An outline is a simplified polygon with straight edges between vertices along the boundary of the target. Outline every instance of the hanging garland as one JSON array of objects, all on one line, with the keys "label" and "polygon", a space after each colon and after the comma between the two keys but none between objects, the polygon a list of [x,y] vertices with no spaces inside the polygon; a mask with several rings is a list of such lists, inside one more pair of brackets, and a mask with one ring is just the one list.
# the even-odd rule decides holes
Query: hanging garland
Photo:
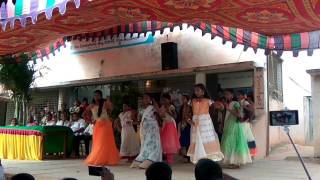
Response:
[{"label": "hanging garland", "polygon": [[49,19],[48,20],[52,18],[52,13],[55,8],[58,8],[59,12],[61,15],[65,14],[66,10],[67,3],[71,1],[75,3],[76,8],[79,8],[80,4],[80,0],[28,0],[30,1],[24,0],[1,0],[0,9],[0,23],[2,27],[2,30],[5,31],[6,29],[8,24],[10,24],[10,28],[13,29],[15,25],[15,21],[18,20],[20,21],[21,27],[25,27],[27,22],[27,18],[31,18],[32,23],[35,24],[37,20],[38,15],[42,13],[45,13],[46,19]]},{"label": "hanging garland", "polygon": [[[205,23],[195,23],[187,25],[201,30],[203,35],[207,33],[211,34],[212,39],[217,36],[221,38],[224,45],[228,41],[232,42],[232,48],[235,48],[239,44],[244,45],[244,51],[251,47],[256,53],[258,49],[264,49],[267,56],[272,51],[276,51],[280,57],[284,51],[292,51],[294,57],[297,57],[300,51],[307,50],[309,56],[313,55],[313,50],[320,48],[320,31],[316,31],[304,33],[300,33],[280,36],[266,36],[258,33],[242,30],[244,29],[213,25]],[[101,31],[70,36],[65,37],[52,44],[46,48],[34,52],[30,55],[30,59],[35,60],[39,58],[48,57],[51,52],[54,56],[54,52],[64,46],[66,41],[72,41],[77,40],[82,41],[84,40],[89,41],[99,41],[108,37],[109,36],[116,36],[118,37],[122,34],[131,36],[136,33],[144,36],[150,31],[153,36],[157,30],[163,35],[164,29],[169,28],[171,33],[176,26],[182,29],[182,23],[176,23],[153,21],[144,21],[142,22],[133,23],[117,26]]]}]

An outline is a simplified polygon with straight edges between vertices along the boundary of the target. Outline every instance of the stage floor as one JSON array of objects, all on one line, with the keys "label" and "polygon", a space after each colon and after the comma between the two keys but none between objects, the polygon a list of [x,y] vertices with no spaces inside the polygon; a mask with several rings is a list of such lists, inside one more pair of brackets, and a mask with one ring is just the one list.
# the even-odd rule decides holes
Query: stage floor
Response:
[{"label": "stage floor", "polygon": [[[225,169],[224,172],[239,179],[250,180],[303,180],[307,179],[301,165],[295,156],[294,151],[293,153],[290,145],[286,145],[277,149],[278,150],[272,152],[269,158],[265,160],[257,160],[252,164],[236,170]],[[83,164],[83,160],[57,160],[35,161],[25,161],[3,160],[2,161],[6,174],[13,174],[25,172],[29,173],[35,176],[37,180],[54,180],[61,179],[65,177],[72,177],[81,180],[97,180],[100,178],[88,176],[88,172],[87,167]],[[115,174],[115,180],[145,180],[144,170],[134,169],[129,169],[129,164],[121,163],[119,166],[111,167],[111,171]],[[173,180],[194,180],[194,166],[191,164],[178,163],[173,165]],[[309,148],[298,147],[305,158],[306,165],[309,170],[313,180],[320,179],[320,160],[311,158]]]},{"label": "stage floor", "polygon": [[[27,161],[19,161],[3,160],[3,164],[5,168],[5,172],[9,174],[14,174],[24,172],[26,172],[34,175],[37,180],[54,180],[61,179],[65,177],[72,177],[81,180],[97,180],[100,178],[88,176],[87,169],[81,160],[57,160],[33,162]],[[288,161],[265,160],[261,160],[237,170],[225,170],[226,173],[240,179],[251,180],[291,180],[306,179],[304,172],[300,164],[296,160]],[[111,167],[111,171],[115,174],[115,180],[141,180],[145,179],[144,172],[143,170],[134,169],[130,169],[127,164],[122,164],[119,166]],[[174,180],[194,180],[193,165],[189,164],[177,164],[173,166]],[[309,169],[313,179],[320,179],[320,163],[306,163]]]}]

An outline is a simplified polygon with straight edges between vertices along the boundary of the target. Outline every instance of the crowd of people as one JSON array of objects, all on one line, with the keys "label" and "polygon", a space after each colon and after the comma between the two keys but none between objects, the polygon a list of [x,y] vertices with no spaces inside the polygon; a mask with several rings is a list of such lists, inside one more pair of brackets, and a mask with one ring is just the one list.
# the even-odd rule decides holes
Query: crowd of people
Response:
[{"label": "crowd of people", "polygon": [[[30,118],[27,126],[43,125],[50,126],[66,126],[71,128],[74,133],[74,155],[79,158],[79,147],[80,141],[84,140],[85,144],[86,163],[91,166],[96,166],[117,165],[121,158],[126,159],[131,163],[131,168],[148,168],[152,163],[157,162],[165,161],[169,164],[174,163],[175,155],[180,155],[189,161],[195,164],[201,159],[207,158],[217,162],[223,162],[228,168],[238,168],[242,165],[252,162],[252,158],[256,155],[256,147],[254,135],[252,133],[251,122],[254,117],[254,107],[252,97],[248,97],[244,92],[238,92],[236,97],[232,89],[227,89],[223,91],[223,95],[213,101],[203,84],[196,84],[193,88],[193,94],[190,96],[186,94],[181,96],[181,107],[176,107],[172,102],[170,94],[165,93],[161,95],[160,100],[156,102],[156,98],[149,94],[143,94],[142,108],[138,110],[134,109],[132,104],[128,100],[124,99],[122,111],[117,118],[112,120],[110,115],[113,109],[112,102],[108,99],[104,99],[101,90],[95,90],[92,104],[85,98],[82,103],[77,100],[69,110],[54,114],[45,109],[40,120],[35,121],[32,115]],[[121,142],[119,151],[115,142],[114,131],[119,131],[121,134]],[[92,149],[90,153],[89,149],[89,143],[92,139]],[[11,125],[15,125],[16,121],[14,118]]]}]

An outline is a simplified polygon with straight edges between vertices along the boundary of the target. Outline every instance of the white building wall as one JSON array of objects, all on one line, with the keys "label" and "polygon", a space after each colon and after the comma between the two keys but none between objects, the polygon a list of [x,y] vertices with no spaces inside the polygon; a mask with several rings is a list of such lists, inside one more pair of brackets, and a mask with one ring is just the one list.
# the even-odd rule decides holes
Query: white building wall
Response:
[{"label": "white building wall", "polygon": [[[249,61],[254,61],[258,64],[263,66],[266,58],[262,51],[258,50],[258,54],[254,54],[251,48],[247,52],[243,52],[243,46],[240,45],[232,50],[230,41],[226,45],[222,45],[222,40],[218,37],[211,41],[210,35],[202,36],[200,31],[194,32],[193,28],[186,29],[185,26],[182,31],[176,30],[172,33],[166,33],[162,35],[156,35],[154,44],[143,45],[125,48],[121,48],[78,55],[72,55],[69,48],[62,49],[61,52],[57,52],[55,57],[50,56],[50,60],[38,61],[37,67],[42,67],[46,65],[47,69],[42,71],[43,77],[36,80],[37,87],[55,86],[62,82],[114,76],[161,71],[161,43],[172,41],[178,43],[178,53],[179,65],[180,69],[240,62]],[[302,53],[298,58],[293,58],[291,53],[285,53],[282,58],[284,59],[283,71],[284,105],[290,109],[299,109],[300,114],[300,118],[303,118],[303,96],[310,95],[310,78],[305,71],[308,67],[308,57]],[[266,114],[260,112],[258,117],[260,120],[254,126],[254,131],[259,140],[258,145],[259,151],[264,157],[266,145],[264,141],[266,133],[260,131],[267,128],[267,118]],[[271,145],[275,145],[282,141],[286,141],[279,128],[270,127],[270,137],[269,141]],[[304,143],[304,130],[303,126],[304,122],[300,119],[302,124],[292,129],[294,140],[299,143]],[[274,105],[275,102],[271,102],[273,109],[278,110],[281,106]],[[293,83],[291,79],[306,88],[297,87],[297,83]],[[198,80],[200,81],[200,75]]]},{"label": "white building wall", "polygon": [[36,83],[37,87],[42,87],[58,85],[62,82],[103,77],[109,77],[127,74],[131,74],[153,72],[161,70],[161,43],[172,41],[178,43],[178,52],[179,66],[181,69],[195,67],[208,66],[229,63],[233,63],[249,61],[265,62],[265,57],[261,51],[256,55],[251,48],[247,52],[243,52],[243,46],[240,45],[233,49],[231,47],[231,43],[227,43],[226,45],[222,45],[222,40],[217,37],[212,41],[209,34],[202,37],[200,30],[194,31],[192,27],[187,30],[185,26],[181,32],[176,27],[174,32],[156,36],[154,44],[143,45],[125,48],[112,49],[107,51],[101,51],[78,55],[72,55],[69,48],[62,48],[61,52],[57,52],[55,57],[51,55],[49,60],[37,61],[37,67],[46,66],[49,70],[43,70],[44,78],[37,78]]},{"label": "white building wall", "polygon": [[[306,141],[305,136],[306,132],[305,131],[305,124],[308,123],[305,119],[304,104],[304,96],[311,96],[311,82],[310,75],[305,71],[314,67],[320,67],[320,62],[318,58],[320,54],[320,50],[316,50],[313,56],[307,56],[306,52],[301,52],[298,57],[293,57],[291,52],[285,52],[281,58],[283,59],[283,103],[273,102],[269,102],[275,107],[274,109],[285,107],[291,110],[299,110],[299,125],[290,127],[292,136],[295,142],[296,143],[304,145]],[[280,142],[289,142],[287,137],[282,128],[276,127],[270,127],[270,142],[272,146]]]}]

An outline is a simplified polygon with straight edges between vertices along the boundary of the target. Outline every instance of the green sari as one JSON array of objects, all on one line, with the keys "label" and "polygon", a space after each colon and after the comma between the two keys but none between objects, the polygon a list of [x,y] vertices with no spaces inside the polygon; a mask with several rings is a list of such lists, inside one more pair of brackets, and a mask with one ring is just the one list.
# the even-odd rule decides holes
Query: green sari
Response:
[{"label": "green sari", "polygon": [[[225,157],[224,162],[224,163],[234,165],[242,165],[247,163],[251,163],[252,161],[249,148],[248,149],[247,139],[244,133],[244,124],[238,121],[238,118],[232,114],[228,111],[227,111],[225,119],[224,130],[222,138],[222,151]],[[233,101],[229,104],[229,108],[235,111],[240,110],[240,105],[237,101]]]}]

